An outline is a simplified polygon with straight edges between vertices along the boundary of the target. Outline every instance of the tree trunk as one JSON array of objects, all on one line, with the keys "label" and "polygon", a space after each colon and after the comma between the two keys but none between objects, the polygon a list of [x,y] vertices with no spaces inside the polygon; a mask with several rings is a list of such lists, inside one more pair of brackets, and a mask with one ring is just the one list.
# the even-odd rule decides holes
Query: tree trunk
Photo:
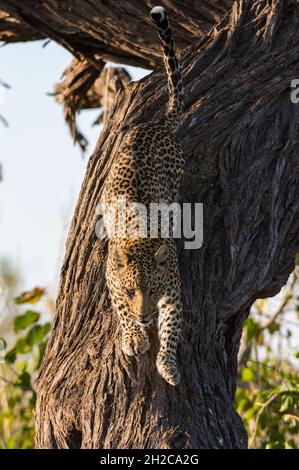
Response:
[{"label": "tree trunk", "polygon": [[292,272],[299,237],[298,198],[299,106],[292,103],[290,97],[290,81],[299,76],[299,32],[297,20],[298,2],[282,0],[242,0],[235,3],[228,23],[185,50],[182,57],[187,106],[180,135],[186,158],[186,168],[180,193],[180,202],[204,202],[204,241],[200,250],[184,250],[182,240],[177,242],[183,286],[184,314],[184,329],[178,357],[182,378],[178,387],[169,386],[157,373],[155,365],[158,343],[155,328],[150,332],[152,347],[146,357],[126,358],[120,350],[120,330],[116,316],[111,310],[104,275],[108,242],[97,239],[94,229],[98,218],[96,211],[102,186],[128,127],[161,116],[166,102],[166,80],[164,68],[119,92],[109,118],[90,159],[70,230],[62,269],[56,316],[36,386],[37,394],[36,419],[36,447],[46,448],[246,448],[247,433],[233,405],[237,373],[237,356],[243,324],[255,299],[276,294]]}]

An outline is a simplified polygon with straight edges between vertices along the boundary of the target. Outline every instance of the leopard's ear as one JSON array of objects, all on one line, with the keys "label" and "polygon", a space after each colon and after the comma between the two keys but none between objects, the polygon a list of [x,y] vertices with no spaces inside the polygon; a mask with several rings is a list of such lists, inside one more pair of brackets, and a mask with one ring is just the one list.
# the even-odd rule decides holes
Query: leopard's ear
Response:
[{"label": "leopard's ear", "polygon": [[126,267],[129,259],[128,256],[121,248],[117,247],[115,250],[115,254],[114,255],[116,264],[118,269],[122,269]]},{"label": "leopard's ear", "polygon": [[161,269],[159,270],[164,271],[167,267],[169,255],[169,250],[166,244],[162,244],[155,254],[155,259],[158,269]]}]

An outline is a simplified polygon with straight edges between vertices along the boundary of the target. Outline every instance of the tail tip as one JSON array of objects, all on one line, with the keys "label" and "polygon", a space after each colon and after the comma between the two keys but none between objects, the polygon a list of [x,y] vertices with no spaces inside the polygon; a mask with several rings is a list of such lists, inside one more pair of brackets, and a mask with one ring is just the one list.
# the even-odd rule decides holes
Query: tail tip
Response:
[{"label": "tail tip", "polygon": [[165,9],[161,6],[154,6],[150,12],[150,16],[153,22],[158,23],[162,22],[166,17],[166,13]]}]

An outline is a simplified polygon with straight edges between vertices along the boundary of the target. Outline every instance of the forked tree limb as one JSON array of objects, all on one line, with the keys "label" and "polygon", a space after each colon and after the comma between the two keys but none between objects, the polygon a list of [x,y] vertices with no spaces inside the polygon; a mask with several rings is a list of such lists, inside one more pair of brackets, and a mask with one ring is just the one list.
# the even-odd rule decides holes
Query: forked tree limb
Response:
[{"label": "forked tree limb", "polygon": [[235,3],[229,23],[183,51],[183,76],[186,90],[187,106],[180,135],[186,156],[186,169],[180,193],[181,202],[204,202],[204,238],[201,250],[184,250],[183,240],[177,241],[183,285],[184,313],[184,330],[178,358],[182,375],[181,382],[176,388],[166,384],[156,372],[157,337],[154,328],[151,334],[152,349],[145,357],[128,359],[121,352],[119,326],[110,306],[104,277],[107,243],[96,238],[95,227],[98,217],[96,210],[104,180],[110,169],[127,127],[162,116],[166,100],[166,77],[163,69],[128,87],[117,95],[107,124],[103,130],[89,163],[69,234],[62,268],[56,316],[37,384],[36,447],[129,448],[243,448],[247,446],[247,436],[241,420],[233,408],[237,374],[237,356],[243,323],[255,298],[276,294],[284,284],[293,268],[299,240],[299,178],[298,165],[299,143],[299,106],[290,101],[290,82],[299,75],[299,49],[298,2],[283,0],[241,0]]}]

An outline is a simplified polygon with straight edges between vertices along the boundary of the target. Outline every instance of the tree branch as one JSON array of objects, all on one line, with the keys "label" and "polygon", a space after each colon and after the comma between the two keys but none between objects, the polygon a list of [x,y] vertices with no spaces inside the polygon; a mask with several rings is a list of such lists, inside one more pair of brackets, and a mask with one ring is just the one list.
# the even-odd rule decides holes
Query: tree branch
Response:
[{"label": "tree branch", "polygon": [[[38,2],[34,0],[27,0],[23,2],[16,0],[0,0],[0,7],[3,11],[2,15],[9,15],[9,20],[4,16],[4,21],[0,23],[0,39],[7,43],[26,40],[30,39],[30,31],[33,40],[44,37],[48,37],[61,44],[75,54],[80,54],[86,58],[95,62],[100,61],[134,65],[151,69],[159,63],[159,58],[161,54],[159,40],[148,19],[150,7],[155,3],[145,0],[125,0],[121,2],[117,0],[91,0],[87,3],[80,1],[66,0],[62,3],[49,0]],[[213,26],[219,23],[232,6],[234,0],[203,0],[196,2],[189,0],[168,0],[166,6],[176,32],[177,46],[183,48],[204,37]]]},{"label": "tree branch", "polygon": [[19,20],[10,15],[8,12],[0,10],[0,41],[6,44],[19,42],[32,41],[45,38],[44,36],[36,31],[28,25],[23,23]]}]

